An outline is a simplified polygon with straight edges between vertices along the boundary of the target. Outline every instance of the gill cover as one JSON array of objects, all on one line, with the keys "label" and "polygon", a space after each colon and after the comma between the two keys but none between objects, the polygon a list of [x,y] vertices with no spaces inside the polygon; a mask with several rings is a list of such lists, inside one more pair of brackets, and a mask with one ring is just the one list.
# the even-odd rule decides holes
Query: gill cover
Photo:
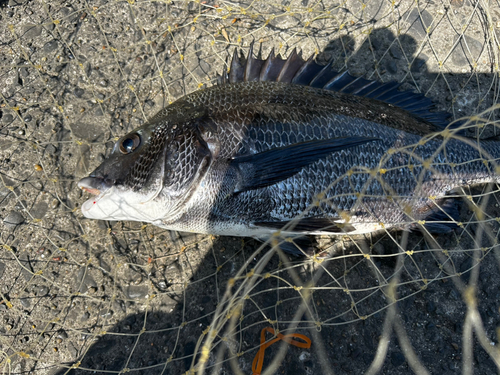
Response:
[{"label": "gill cover", "polygon": [[170,122],[168,117],[156,118],[139,128],[121,138],[116,142],[110,155],[95,171],[78,183],[79,187],[96,196],[84,203],[82,211],[86,217],[107,220],[131,220],[152,222],[178,215],[195,190],[200,180],[205,174],[210,164],[211,156],[210,150],[195,126],[188,126]]}]

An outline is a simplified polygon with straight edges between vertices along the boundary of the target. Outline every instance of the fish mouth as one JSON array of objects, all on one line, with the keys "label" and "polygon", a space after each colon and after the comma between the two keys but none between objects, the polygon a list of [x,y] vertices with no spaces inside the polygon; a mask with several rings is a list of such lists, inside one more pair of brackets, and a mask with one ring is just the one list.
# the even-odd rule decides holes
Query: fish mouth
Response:
[{"label": "fish mouth", "polygon": [[84,191],[96,196],[100,194],[102,192],[98,189],[92,188],[88,186],[86,186],[82,184],[78,183],[78,186]]},{"label": "fish mouth", "polygon": [[91,176],[82,179],[77,184],[79,188],[93,195],[93,197],[84,202],[81,208],[82,212],[86,217],[99,219],[99,217],[93,217],[96,215],[95,208],[98,202],[111,191],[114,181],[107,179],[96,177]]},{"label": "fish mouth", "polygon": [[109,182],[102,178],[96,177],[87,177],[80,180],[77,185],[81,189],[93,195],[99,195],[110,189],[112,185]]}]

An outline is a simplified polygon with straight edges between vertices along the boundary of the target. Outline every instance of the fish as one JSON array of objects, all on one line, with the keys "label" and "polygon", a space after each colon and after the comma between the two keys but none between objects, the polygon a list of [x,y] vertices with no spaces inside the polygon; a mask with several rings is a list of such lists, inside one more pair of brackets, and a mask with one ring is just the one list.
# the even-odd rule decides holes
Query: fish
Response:
[{"label": "fish", "polygon": [[[417,228],[433,233],[449,233],[456,225],[459,211],[452,195],[461,187],[500,181],[495,161],[500,158],[500,142],[494,139],[479,141],[465,137],[461,122],[449,123],[449,113],[437,111],[432,100],[419,93],[401,90],[396,82],[381,83],[334,70],[331,62],[325,65],[316,62],[313,56],[306,60],[295,50],[285,59],[271,51],[267,58],[254,57],[252,45],[247,56],[235,49],[228,71],[219,74],[215,85],[195,91],[166,106],[143,125],[123,136],[116,142],[109,156],[88,176],[79,181],[78,186],[93,196],[80,207],[84,216],[92,219],[137,221],[149,223],[169,230],[229,236],[252,237],[264,242],[273,236],[297,238],[307,235],[354,235],[386,230],[413,230]],[[284,251],[299,255],[305,251],[299,247],[289,246]]]}]

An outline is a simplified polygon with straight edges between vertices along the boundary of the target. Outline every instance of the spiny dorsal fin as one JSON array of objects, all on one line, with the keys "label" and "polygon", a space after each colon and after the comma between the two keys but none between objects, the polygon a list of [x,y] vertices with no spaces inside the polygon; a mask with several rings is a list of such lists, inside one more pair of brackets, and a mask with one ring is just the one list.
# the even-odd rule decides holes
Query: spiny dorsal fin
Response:
[{"label": "spiny dorsal fin", "polygon": [[281,59],[280,55],[276,56],[274,54],[274,49],[273,49],[266,60],[264,69],[262,71],[260,77],[260,81],[276,81],[285,63],[285,60]]},{"label": "spiny dorsal fin", "polygon": [[288,82],[290,83],[297,72],[304,63],[304,61],[297,53],[295,47],[292,52],[288,58],[285,62],[283,67],[280,72],[278,76],[277,81],[282,82]]},{"label": "spiny dorsal fin", "polygon": [[253,43],[250,47],[250,49],[247,60],[245,66],[244,77],[243,81],[259,81],[260,72],[265,61],[257,58],[253,58]]},{"label": "spiny dorsal fin", "polygon": [[[282,59],[279,55],[275,56],[273,48],[265,60],[253,57],[253,42],[247,58],[235,48],[231,62],[229,72],[225,72],[216,79],[218,84],[234,83],[250,81],[265,81],[286,82],[329,90],[378,100],[401,108],[418,117],[439,127],[444,128],[449,125],[448,119],[450,114],[443,112],[436,112],[434,103],[422,94],[408,91],[398,91],[400,84],[396,82],[384,83],[350,75],[347,71],[341,73],[332,69],[332,61],[325,65],[321,65],[315,62],[312,55],[308,60],[303,60],[299,53],[294,49],[287,59]],[[454,127],[460,126],[457,123]]]}]

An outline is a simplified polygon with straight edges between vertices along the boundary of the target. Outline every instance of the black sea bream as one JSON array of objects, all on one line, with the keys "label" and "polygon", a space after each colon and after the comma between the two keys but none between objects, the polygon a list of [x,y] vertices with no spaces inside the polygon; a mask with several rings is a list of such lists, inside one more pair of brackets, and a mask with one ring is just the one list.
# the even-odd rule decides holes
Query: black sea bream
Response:
[{"label": "black sea bream", "polygon": [[458,136],[458,131],[447,125],[447,114],[432,112],[433,103],[422,95],[398,90],[396,83],[380,83],[333,71],[331,65],[321,66],[311,59],[304,61],[294,52],[285,60],[272,54],[265,60],[255,59],[250,51],[248,59],[235,53],[228,73],[220,77],[218,84],[185,96],[163,109],[146,123],[117,141],[109,157],[89,176],[79,181],[79,187],[97,196],[83,203],[82,213],[92,219],[142,221],[173,230],[235,236],[249,236],[264,240],[283,227],[283,235],[316,234],[360,234],[387,228],[409,229],[424,226],[431,232],[449,232],[455,209],[447,201],[447,194],[457,187],[500,180],[493,162],[500,157],[500,142],[491,140],[481,141],[481,149],[474,140]]}]

